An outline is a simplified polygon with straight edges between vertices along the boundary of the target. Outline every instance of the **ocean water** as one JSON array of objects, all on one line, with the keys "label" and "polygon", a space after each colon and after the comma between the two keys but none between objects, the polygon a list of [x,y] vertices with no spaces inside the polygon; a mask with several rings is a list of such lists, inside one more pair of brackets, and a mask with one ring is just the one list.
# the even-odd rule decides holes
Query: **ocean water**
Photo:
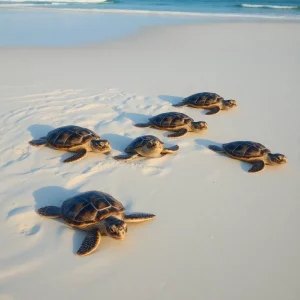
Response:
[{"label": "ocean water", "polygon": [[156,25],[164,25],[206,22],[237,22],[250,21],[287,20],[300,21],[300,0],[179,0],[77,0],[79,1],[69,0],[0,0],[0,47],[39,46],[52,47],[85,45],[118,39],[135,33],[145,27]]},{"label": "ocean water", "polygon": [[300,0],[76,0],[10,0],[0,0],[0,8],[26,8],[34,7],[47,9],[51,8],[73,10],[97,11],[113,13],[131,13],[134,11],[135,14],[158,14],[203,16],[203,15],[251,17],[288,18],[293,19],[300,18]]}]

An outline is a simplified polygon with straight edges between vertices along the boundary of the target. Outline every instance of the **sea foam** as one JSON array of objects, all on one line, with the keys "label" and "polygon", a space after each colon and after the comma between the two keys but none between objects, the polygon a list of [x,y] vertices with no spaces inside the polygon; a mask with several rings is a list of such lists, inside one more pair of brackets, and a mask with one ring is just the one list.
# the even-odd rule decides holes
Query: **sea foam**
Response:
[{"label": "sea foam", "polygon": [[260,8],[277,9],[300,9],[300,6],[292,6],[276,5],[266,5],[260,4],[262,5],[256,4],[242,4],[239,6],[246,8]]}]

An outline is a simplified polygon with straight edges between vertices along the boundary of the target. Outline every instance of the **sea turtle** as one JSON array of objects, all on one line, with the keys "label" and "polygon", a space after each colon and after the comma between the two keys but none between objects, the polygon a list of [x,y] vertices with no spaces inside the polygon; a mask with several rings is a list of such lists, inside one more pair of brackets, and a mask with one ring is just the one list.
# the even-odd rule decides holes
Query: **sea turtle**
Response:
[{"label": "sea turtle", "polygon": [[163,156],[168,153],[172,154],[177,152],[179,148],[179,146],[177,145],[167,148],[164,147],[164,143],[161,140],[154,136],[150,135],[146,135],[137,138],[130,143],[125,149],[125,152],[129,154],[116,156],[113,159],[127,161],[135,158],[140,156],[152,158],[155,157],[159,157]]},{"label": "sea turtle", "polygon": [[171,131],[176,132],[167,136],[169,137],[177,137],[185,135],[188,131],[192,131],[197,132],[208,128],[207,122],[202,121],[196,122],[191,118],[183,113],[175,112],[166,112],[168,113],[163,113],[150,118],[148,123],[140,124],[136,124],[133,126],[140,127],[153,127],[157,129]]},{"label": "sea turtle", "polygon": [[176,107],[189,106],[196,108],[201,108],[209,110],[206,114],[206,115],[210,115],[218,113],[221,110],[227,110],[233,107],[237,106],[237,104],[235,100],[224,100],[224,98],[219,95],[215,93],[205,92],[201,92],[203,93],[199,93],[195,94],[183,99],[182,102],[172,105]]},{"label": "sea turtle", "polygon": [[119,240],[123,240],[127,232],[127,222],[139,222],[154,219],[156,215],[144,213],[137,213],[125,214],[125,209],[123,205],[113,197],[106,193],[98,191],[89,191],[75,196],[64,201],[61,207],[51,206],[46,206],[37,210],[38,214],[44,217],[51,218],[62,218],[68,225],[88,232],[77,253],[78,256],[84,256],[93,252],[99,244],[101,239],[101,234],[109,236]]},{"label": "sea turtle", "polygon": [[219,147],[214,145],[209,145],[208,148],[216,152],[220,153],[224,153],[232,158],[247,162],[254,164],[248,171],[252,173],[262,171],[266,165],[270,165],[283,164],[287,163],[287,158],[282,154],[272,154],[271,151],[264,146],[262,144],[250,141],[236,141],[232,142],[223,144]]},{"label": "sea turtle", "polygon": [[106,153],[110,152],[111,148],[109,141],[105,140],[101,140],[99,135],[89,129],[73,125],[69,125],[55,129],[51,131],[44,137],[38,138],[40,139],[30,141],[29,144],[36,146],[48,146],[54,149],[68,151],[72,152],[76,152],[76,154],[64,160],[63,162],[66,163],[82,160],[85,157],[88,151],[95,152]]}]

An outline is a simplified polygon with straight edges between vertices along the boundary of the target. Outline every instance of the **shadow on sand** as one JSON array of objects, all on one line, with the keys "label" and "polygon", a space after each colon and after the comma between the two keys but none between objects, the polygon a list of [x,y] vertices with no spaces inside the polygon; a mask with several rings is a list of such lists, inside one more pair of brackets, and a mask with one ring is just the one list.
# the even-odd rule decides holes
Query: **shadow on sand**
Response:
[{"label": "shadow on sand", "polygon": [[123,116],[131,120],[134,124],[139,123],[147,123],[149,118],[151,117],[151,116],[143,114],[135,113],[129,113],[127,112],[123,114]]},{"label": "shadow on sand", "polygon": [[[208,148],[209,145],[215,145],[221,147],[222,145],[222,143],[217,143],[213,141],[204,139],[198,139],[196,140],[195,141],[196,145],[198,145],[200,149],[206,148],[213,152],[217,155],[223,156],[228,158],[229,159],[233,159],[234,161],[238,161],[237,160],[230,157],[227,154],[223,153],[217,153],[213,151]],[[251,164],[248,163],[243,161],[239,161],[240,163],[241,168],[245,171],[248,172],[248,171],[251,167]]]},{"label": "shadow on sand", "polygon": [[50,131],[54,129],[52,126],[41,124],[33,124],[35,125],[30,125],[28,128],[28,132],[29,130],[31,134],[33,138],[34,139],[38,139],[38,138],[46,136],[48,133]]},{"label": "shadow on sand", "polygon": [[157,97],[164,101],[173,105],[176,104],[181,103],[184,98],[182,97],[175,96],[165,95],[160,95]]},{"label": "shadow on sand", "polygon": [[[39,189],[34,192],[33,196],[35,200],[35,210],[45,206],[56,206],[61,207],[63,201],[69,198],[74,196],[79,193],[78,188],[70,190],[57,186],[48,186]],[[67,225],[62,219],[59,218],[55,219],[49,219],[49,221],[55,221],[63,225],[58,228],[57,233],[60,237],[65,229],[74,230],[73,245],[73,252],[75,255],[77,251],[81,244],[83,239],[84,239],[85,233],[80,230],[75,230]]]},{"label": "shadow on sand", "polygon": [[122,136],[117,134],[105,134],[101,136],[102,139],[106,139],[110,142],[112,149],[118,150],[119,151],[124,152],[124,149],[134,140],[126,136]]}]

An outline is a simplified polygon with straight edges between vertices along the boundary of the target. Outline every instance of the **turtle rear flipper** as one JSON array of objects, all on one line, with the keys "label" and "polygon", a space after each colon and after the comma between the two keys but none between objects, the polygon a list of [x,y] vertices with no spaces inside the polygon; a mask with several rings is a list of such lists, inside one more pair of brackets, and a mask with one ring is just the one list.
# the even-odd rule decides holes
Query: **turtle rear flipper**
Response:
[{"label": "turtle rear flipper", "polygon": [[168,135],[168,137],[179,137],[185,135],[188,131],[187,129],[183,128],[179,130],[178,130],[173,133]]},{"label": "turtle rear flipper", "polygon": [[166,148],[163,149],[162,154],[171,154],[175,153],[179,150],[179,146],[178,145],[174,145],[174,146]]},{"label": "turtle rear flipper", "polygon": [[61,209],[60,207],[52,206],[45,206],[47,207],[43,207],[37,210],[37,213],[42,216],[48,218],[60,218],[61,216]]},{"label": "turtle rear flipper", "polygon": [[126,155],[122,155],[114,156],[113,158],[118,161],[129,161],[133,159],[138,157],[140,155],[136,154],[124,154]]},{"label": "turtle rear flipper", "polygon": [[209,145],[208,147],[209,149],[218,153],[225,153],[224,149],[218,146],[214,145]]},{"label": "turtle rear flipper", "polygon": [[41,147],[42,146],[46,146],[48,142],[47,141],[47,137],[41,137],[41,138],[34,140],[29,141],[29,144],[33,146]]},{"label": "turtle rear flipper", "polygon": [[250,168],[248,172],[251,173],[255,173],[263,170],[265,166],[265,163],[263,161],[259,160],[259,161],[254,162],[253,166]]},{"label": "turtle rear flipper", "polygon": [[88,255],[94,251],[95,251],[99,244],[101,240],[101,236],[100,231],[98,228],[93,228],[87,232],[87,234],[81,245],[76,254],[79,256],[84,256]]},{"label": "turtle rear flipper", "polygon": [[139,124],[134,124],[135,127],[145,128],[146,127],[151,127],[151,123],[137,123]]},{"label": "turtle rear flipper", "polygon": [[171,105],[175,107],[181,107],[186,106],[189,104],[183,101],[182,102],[175,104]]},{"label": "turtle rear flipper", "polygon": [[154,219],[157,216],[153,214],[143,213],[132,213],[130,214],[125,214],[124,221],[130,223],[136,222],[140,222]]},{"label": "turtle rear flipper", "polygon": [[220,111],[220,107],[216,106],[217,107],[214,107],[207,112],[206,115],[209,115],[216,114]]},{"label": "turtle rear flipper", "polygon": [[75,152],[77,153],[72,156],[64,160],[63,162],[66,163],[78,161],[84,158],[87,154],[87,150],[85,149],[81,149]]}]

